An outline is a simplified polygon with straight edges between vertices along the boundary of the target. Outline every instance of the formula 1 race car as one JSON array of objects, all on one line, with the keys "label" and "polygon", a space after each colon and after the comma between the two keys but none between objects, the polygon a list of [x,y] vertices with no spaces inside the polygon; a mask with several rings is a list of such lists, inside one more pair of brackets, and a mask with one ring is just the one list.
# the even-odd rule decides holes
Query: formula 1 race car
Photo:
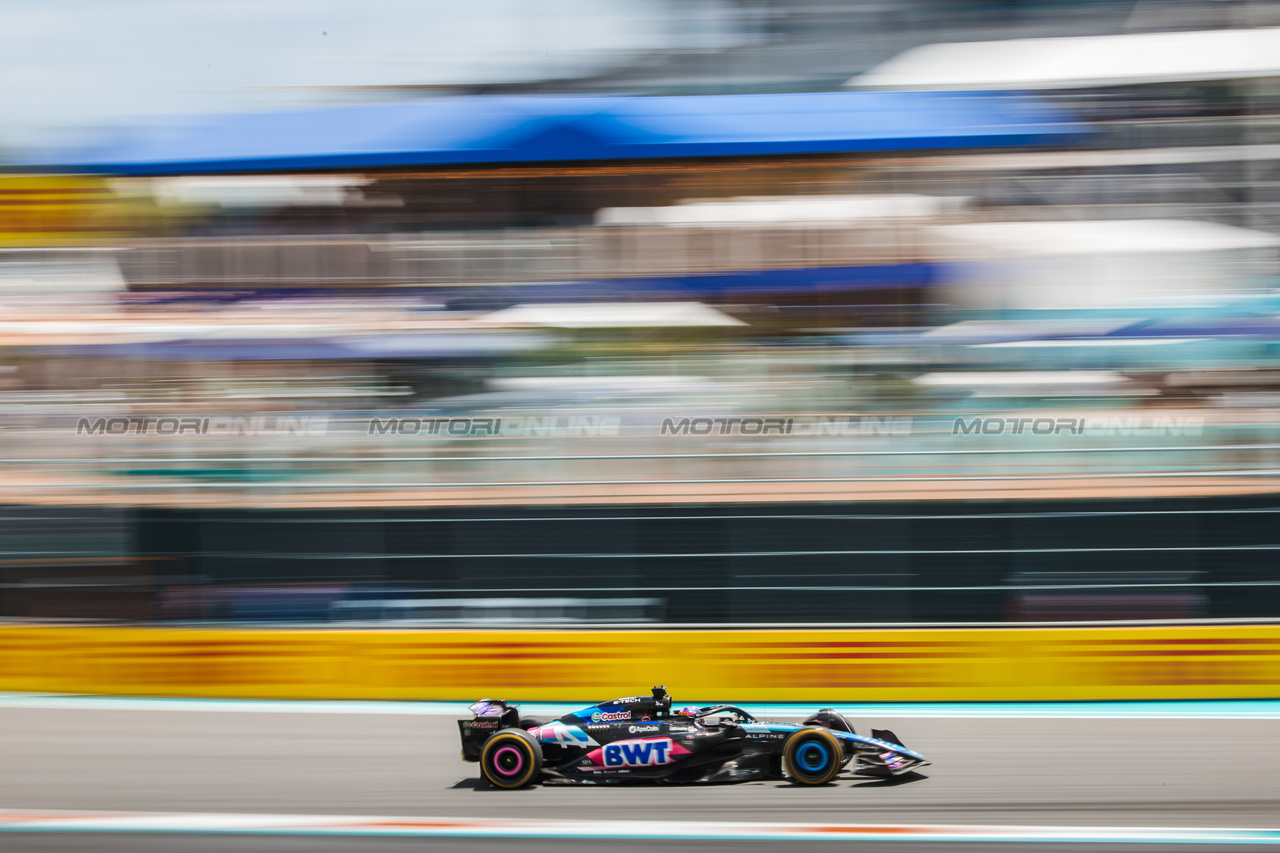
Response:
[{"label": "formula 1 race car", "polygon": [[550,721],[521,717],[515,704],[486,699],[469,706],[475,717],[459,721],[463,760],[480,763],[484,778],[499,788],[516,789],[533,783],[596,784],[646,780],[668,782],[735,782],[788,777],[802,785],[818,785],[830,782],[849,764],[872,775],[899,776],[929,763],[922,755],[902,745],[892,731],[871,729],[871,736],[857,734],[847,720],[833,709],[823,709],[798,724],[761,721],[734,705],[687,707],[672,713],[672,700],[663,687],[654,687],[651,696],[627,697],[597,704]]}]

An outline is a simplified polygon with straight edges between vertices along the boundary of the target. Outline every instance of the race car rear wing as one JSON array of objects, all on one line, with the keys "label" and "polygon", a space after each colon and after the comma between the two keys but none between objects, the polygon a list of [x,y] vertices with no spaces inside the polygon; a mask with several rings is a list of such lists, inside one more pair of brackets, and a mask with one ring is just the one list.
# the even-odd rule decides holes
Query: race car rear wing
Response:
[{"label": "race car rear wing", "polygon": [[503,728],[516,727],[519,721],[519,714],[516,706],[501,700],[482,699],[467,708],[475,715],[471,720],[458,720],[462,745],[462,758],[467,761],[479,761],[482,746],[490,736]]}]

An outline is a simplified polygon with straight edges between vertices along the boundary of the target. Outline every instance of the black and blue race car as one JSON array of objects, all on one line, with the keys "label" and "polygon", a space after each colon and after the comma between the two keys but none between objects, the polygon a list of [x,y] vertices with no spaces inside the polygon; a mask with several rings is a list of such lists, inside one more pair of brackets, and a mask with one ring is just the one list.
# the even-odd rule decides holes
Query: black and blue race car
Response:
[{"label": "black and blue race car", "polygon": [[663,687],[654,687],[651,695],[621,698],[591,706],[550,721],[521,716],[516,704],[486,699],[469,706],[475,717],[459,721],[463,760],[479,762],[484,778],[498,788],[514,789],[537,783],[602,784],[644,780],[675,783],[747,781],[787,777],[802,785],[827,784],[849,765],[869,775],[900,776],[930,763],[920,754],[904,746],[892,731],[871,729],[871,736],[857,734],[847,719],[831,708],[823,709],[799,723],[763,722],[735,705],[688,707],[672,712],[672,699]]}]

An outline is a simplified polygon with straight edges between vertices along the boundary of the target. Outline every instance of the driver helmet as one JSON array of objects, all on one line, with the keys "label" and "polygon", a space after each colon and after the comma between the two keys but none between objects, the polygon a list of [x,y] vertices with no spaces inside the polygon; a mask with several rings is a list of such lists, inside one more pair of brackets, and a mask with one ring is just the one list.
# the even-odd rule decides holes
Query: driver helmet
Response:
[{"label": "driver helmet", "polygon": [[693,717],[696,718],[700,712],[700,708],[695,706],[685,706],[678,711],[679,716]]}]

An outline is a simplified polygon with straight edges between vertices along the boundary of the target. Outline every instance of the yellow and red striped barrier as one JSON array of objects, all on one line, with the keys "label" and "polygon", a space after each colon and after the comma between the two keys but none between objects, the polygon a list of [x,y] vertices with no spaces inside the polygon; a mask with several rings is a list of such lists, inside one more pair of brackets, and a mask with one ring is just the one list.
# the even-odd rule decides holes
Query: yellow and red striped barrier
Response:
[{"label": "yellow and red striped barrier", "polygon": [[540,701],[574,701],[636,694],[657,683],[690,700],[763,701],[1007,701],[1280,698],[1280,626],[1212,626],[1045,629],[894,630],[469,630],[377,631],[78,627],[13,625],[0,628],[0,691],[226,698],[468,700],[487,696]]}]

